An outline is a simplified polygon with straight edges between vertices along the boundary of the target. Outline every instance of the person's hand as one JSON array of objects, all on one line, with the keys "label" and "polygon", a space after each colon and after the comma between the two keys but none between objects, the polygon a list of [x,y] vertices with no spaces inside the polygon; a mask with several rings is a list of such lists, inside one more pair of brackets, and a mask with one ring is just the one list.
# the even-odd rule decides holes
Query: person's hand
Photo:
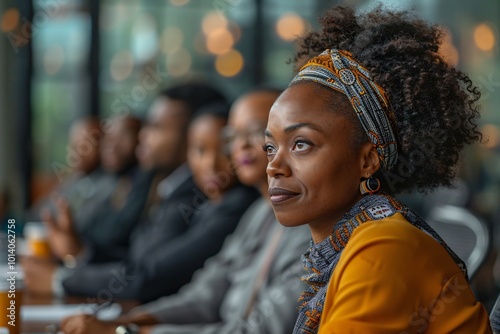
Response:
[{"label": "person's hand", "polygon": [[66,334],[97,334],[95,333],[104,334],[115,334],[115,330],[118,325],[111,323],[106,323],[98,320],[92,315],[76,315],[63,319],[61,323],[61,331]]},{"label": "person's hand", "polygon": [[56,270],[56,265],[53,261],[34,257],[23,257],[20,262],[24,272],[24,283],[27,290],[31,293],[45,295],[50,295],[54,292],[52,286],[53,280],[53,276]]},{"label": "person's hand", "polygon": [[75,230],[68,203],[60,197],[56,202],[57,212],[58,210],[57,217],[53,217],[48,210],[43,210],[42,217],[45,222],[48,232],[48,240],[53,253],[59,259],[63,261],[67,255],[76,256],[80,253],[83,247],[81,242]]}]

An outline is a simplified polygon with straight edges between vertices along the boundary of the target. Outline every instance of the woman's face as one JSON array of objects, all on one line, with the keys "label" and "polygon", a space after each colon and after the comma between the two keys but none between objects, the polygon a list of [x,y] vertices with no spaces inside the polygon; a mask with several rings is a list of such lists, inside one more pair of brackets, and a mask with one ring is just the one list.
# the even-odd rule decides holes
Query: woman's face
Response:
[{"label": "woman's face", "polygon": [[211,199],[216,199],[235,183],[235,174],[231,167],[230,160],[224,153],[223,142],[221,138],[221,132],[225,124],[225,120],[209,115],[205,115],[194,120],[189,129],[188,140],[188,163],[193,174],[195,182],[202,191]]},{"label": "woman's face", "polygon": [[266,156],[262,151],[262,146],[264,143],[264,132],[269,114],[269,110],[276,98],[276,94],[261,92],[251,94],[244,97],[237,101],[230,114],[229,123],[226,131],[229,138],[231,157],[237,173],[238,178],[244,185],[260,187],[262,185],[266,185],[267,181],[265,172],[267,164],[267,160]]},{"label": "woman's face", "polygon": [[361,153],[353,149],[349,139],[353,128],[351,121],[335,110],[335,106],[322,89],[318,90],[315,83],[301,83],[290,87],[279,97],[270,112],[266,133],[266,148],[268,159],[267,173],[272,205],[280,223],[286,226],[309,224],[312,230],[324,228],[328,231],[327,236],[331,233],[334,225],[350,207],[360,199],[359,184],[363,176]]}]

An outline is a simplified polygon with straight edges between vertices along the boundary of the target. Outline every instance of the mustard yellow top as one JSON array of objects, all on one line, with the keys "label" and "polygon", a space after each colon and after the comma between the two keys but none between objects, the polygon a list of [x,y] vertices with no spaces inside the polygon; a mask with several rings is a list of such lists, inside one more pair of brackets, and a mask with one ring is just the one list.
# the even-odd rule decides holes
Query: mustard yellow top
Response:
[{"label": "mustard yellow top", "polygon": [[438,334],[453,333],[491,333],[488,315],[482,305],[477,301],[461,271],[443,247],[431,237],[407,222],[402,214],[398,213],[390,217],[365,223],[355,229],[341,256],[330,280],[318,334],[377,333],[396,333],[400,334],[415,333],[434,333]]}]

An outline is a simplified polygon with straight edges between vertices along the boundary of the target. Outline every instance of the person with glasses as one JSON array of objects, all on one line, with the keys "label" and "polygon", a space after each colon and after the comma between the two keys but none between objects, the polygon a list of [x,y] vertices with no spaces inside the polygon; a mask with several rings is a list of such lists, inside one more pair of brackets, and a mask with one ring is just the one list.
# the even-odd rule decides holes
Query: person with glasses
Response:
[{"label": "person with glasses", "polygon": [[254,187],[261,192],[262,198],[256,201],[243,216],[235,232],[226,241],[221,251],[206,262],[203,268],[196,273],[192,281],[175,294],[141,306],[113,322],[100,322],[88,316],[79,316],[66,319],[62,322],[62,330],[68,334],[100,333],[181,334],[191,333],[202,334],[232,334],[237,333],[260,334],[289,334],[293,328],[297,314],[297,300],[303,287],[299,280],[302,265],[299,259],[301,254],[307,247],[309,240],[307,228],[285,229],[276,222],[269,202],[267,181],[265,171],[267,160],[262,150],[263,134],[270,108],[280,92],[267,89],[260,89],[244,95],[237,100],[231,109],[228,126],[223,130],[226,149],[230,151],[233,164],[240,182]]}]

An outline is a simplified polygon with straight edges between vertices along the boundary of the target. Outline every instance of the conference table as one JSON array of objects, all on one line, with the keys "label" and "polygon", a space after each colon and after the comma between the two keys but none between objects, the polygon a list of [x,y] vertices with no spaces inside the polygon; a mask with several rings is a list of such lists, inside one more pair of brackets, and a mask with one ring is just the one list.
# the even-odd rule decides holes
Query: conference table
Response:
[{"label": "conference table", "polygon": [[[22,305],[42,307],[45,306],[51,307],[52,306],[60,306],[64,308],[65,306],[72,307],[84,304],[89,300],[81,297],[73,297],[69,296],[62,298],[56,298],[49,296],[36,296],[24,293],[22,299]],[[53,321],[49,320],[47,321],[39,319],[35,321],[28,321],[24,319],[21,319],[21,333],[34,334],[46,333],[45,328],[49,325],[53,324]],[[120,304],[122,313],[126,313],[131,309],[139,304],[137,301],[116,301],[115,303]]]}]

